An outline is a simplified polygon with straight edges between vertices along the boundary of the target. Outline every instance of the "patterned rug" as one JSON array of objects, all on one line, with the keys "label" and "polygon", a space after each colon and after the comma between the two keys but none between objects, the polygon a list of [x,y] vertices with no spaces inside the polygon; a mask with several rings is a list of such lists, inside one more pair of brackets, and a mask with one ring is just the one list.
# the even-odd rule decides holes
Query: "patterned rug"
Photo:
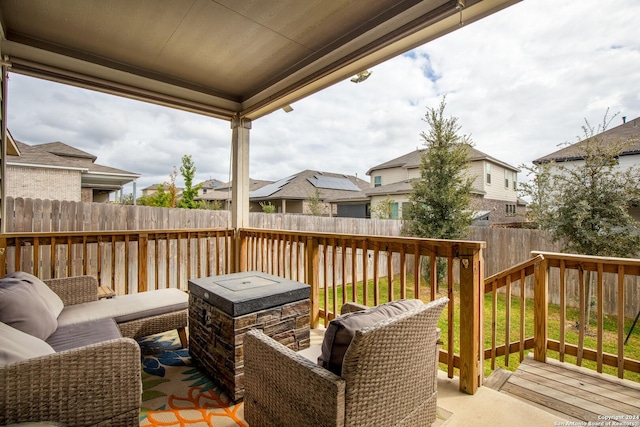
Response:
[{"label": "patterned rug", "polygon": [[143,385],[142,406],[140,414],[140,426],[223,427],[247,426],[244,420],[242,403],[234,405],[218,386],[193,364],[187,349],[182,349],[176,331],[143,338],[139,340],[142,354],[142,381]]},{"label": "patterned rug", "polygon": [[[176,330],[167,333],[146,337],[139,340],[142,356],[142,380],[143,386],[142,405],[140,415],[140,426],[191,427],[249,427],[244,418],[243,403],[234,405],[217,384],[213,382],[192,363],[188,350],[182,348]],[[452,414],[438,406],[436,420],[432,427],[442,427]]]}]

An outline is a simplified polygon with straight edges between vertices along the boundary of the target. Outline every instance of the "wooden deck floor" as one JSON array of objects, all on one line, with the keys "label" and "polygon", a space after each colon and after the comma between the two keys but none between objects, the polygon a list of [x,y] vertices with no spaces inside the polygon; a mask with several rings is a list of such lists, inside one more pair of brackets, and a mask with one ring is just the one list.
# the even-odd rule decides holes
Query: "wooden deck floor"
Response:
[{"label": "wooden deck floor", "polygon": [[594,422],[589,425],[632,426],[640,427],[640,384],[589,370],[553,360],[543,363],[536,361],[531,357],[526,357],[515,372],[502,371],[492,374],[485,385],[533,404],[570,421]]}]

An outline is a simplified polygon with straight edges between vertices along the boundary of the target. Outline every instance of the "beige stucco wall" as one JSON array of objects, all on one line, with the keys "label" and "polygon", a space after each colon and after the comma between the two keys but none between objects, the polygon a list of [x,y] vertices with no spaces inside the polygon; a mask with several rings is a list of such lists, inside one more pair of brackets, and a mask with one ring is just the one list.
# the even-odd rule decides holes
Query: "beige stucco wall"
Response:
[{"label": "beige stucco wall", "polygon": [[372,219],[378,218],[376,210],[379,203],[385,200],[389,197],[393,202],[398,204],[398,219],[404,218],[403,217],[402,207],[403,203],[409,202],[409,194],[399,194],[393,195],[372,196],[370,201],[371,207],[371,215]]},{"label": "beige stucco wall", "polygon": [[382,186],[415,178],[420,176],[419,170],[418,168],[410,169],[400,167],[387,169],[377,170],[373,172],[370,178],[370,187],[375,187],[375,177],[380,175],[381,179],[381,184]]},{"label": "beige stucco wall", "polygon": [[82,201],[81,192],[81,172],[79,171],[60,169],[36,168],[8,165],[6,177],[6,191],[8,196],[16,197],[74,201],[78,202]]}]

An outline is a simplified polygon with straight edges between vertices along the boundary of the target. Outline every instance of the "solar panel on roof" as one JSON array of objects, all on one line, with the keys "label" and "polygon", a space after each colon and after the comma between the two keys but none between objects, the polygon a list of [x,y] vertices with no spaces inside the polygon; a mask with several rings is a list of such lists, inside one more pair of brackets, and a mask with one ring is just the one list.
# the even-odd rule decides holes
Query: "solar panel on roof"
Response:
[{"label": "solar panel on roof", "polygon": [[264,186],[256,190],[250,192],[249,195],[250,198],[254,198],[267,197],[273,194],[281,189],[285,185],[295,177],[293,176],[289,176],[273,183]]},{"label": "solar panel on roof", "polygon": [[330,177],[322,175],[316,175],[312,178],[308,178],[308,181],[317,188],[351,191],[360,191],[360,188],[347,178],[337,177]]}]

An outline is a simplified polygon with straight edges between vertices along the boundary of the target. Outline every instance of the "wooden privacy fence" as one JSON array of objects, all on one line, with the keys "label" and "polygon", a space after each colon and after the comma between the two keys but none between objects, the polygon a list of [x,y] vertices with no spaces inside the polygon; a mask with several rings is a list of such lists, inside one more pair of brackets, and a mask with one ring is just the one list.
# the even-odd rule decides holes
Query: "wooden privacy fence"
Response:
[{"label": "wooden privacy fence", "polygon": [[230,211],[184,209],[126,205],[107,203],[92,203],[52,200],[28,199],[7,197],[4,201],[6,208],[5,224],[7,232],[103,231],[193,229],[229,228],[231,224]]}]

